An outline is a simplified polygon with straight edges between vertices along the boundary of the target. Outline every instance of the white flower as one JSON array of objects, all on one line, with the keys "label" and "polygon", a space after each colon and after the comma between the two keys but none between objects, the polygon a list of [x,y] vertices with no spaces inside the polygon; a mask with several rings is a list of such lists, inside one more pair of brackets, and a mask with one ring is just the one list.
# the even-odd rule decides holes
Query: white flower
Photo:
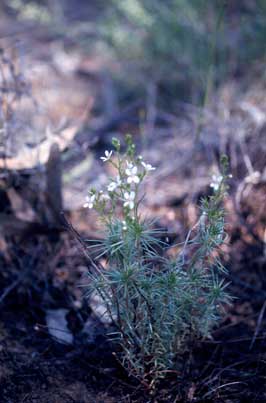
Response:
[{"label": "white flower", "polygon": [[223,176],[221,175],[212,175],[212,184],[211,182],[210,187],[214,189],[214,191],[217,191],[218,190],[221,183],[223,179]]},{"label": "white flower", "polygon": [[107,189],[109,192],[113,192],[116,188],[117,186],[116,182],[112,182],[108,185]]},{"label": "white flower", "polygon": [[103,201],[110,200],[110,198],[108,194],[103,193],[103,191],[100,191],[99,194],[100,201],[101,200]]},{"label": "white flower", "polygon": [[143,160],[141,163],[146,171],[151,171],[157,169],[150,164],[146,164]]},{"label": "white flower", "polygon": [[136,184],[140,182],[140,179],[138,175],[137,174],[138,168],[131,163],[128,163],[127,161],[127,169],[125,171],[126,175],[128,176],[127,181],[129,184],[133,183],[137,183]]},{"label": "white flower", "polygon": [[113,192],[117,187],[121,186],[121,182],[122,184],[120,177],[121,176],[117,176],[116,181],[115,183],[114,181],[109,184],[107,188],[107,189],[109,192]]},{"label": "white flower", "polygon": [[123,231],[126,231],[127,230],[127,226],[126,221],[122,221],[122,227]]},{"label": "white flower", "polygon": [[135,196],[135,192],[133,191],[129,192],[131,193],[126,192],[124,195],[124,199],[125,199],[124,203],[124,207],[129,207],[129,209],[133,209],[134,207]]},{"label": "white flower", "polygon": [[90,195],[92,196],[86,196],[85,201],[86,199],[86,203],[82,206],[85,208],[87,208],[92,209],[94,205],[95,197],[95,195]]},{"label": "white flower", "polygon": [[105,155],[104,157],[100,157],[100,159],[104,162],[108,161],[111,157],[112,155],[112,151],[105,150],[107,151],[105,151]]}]

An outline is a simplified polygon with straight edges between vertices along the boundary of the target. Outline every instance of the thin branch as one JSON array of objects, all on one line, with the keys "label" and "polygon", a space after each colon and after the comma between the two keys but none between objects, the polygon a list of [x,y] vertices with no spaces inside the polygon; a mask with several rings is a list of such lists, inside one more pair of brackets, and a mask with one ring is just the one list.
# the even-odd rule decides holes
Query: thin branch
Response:
[{"label": "thin branch", "polygon": [[262,322],[266,307],[266,300],[265,300],[260,312],[257,323],[256,328],[254,334],[254,335],[250,344],[249,350],[251,350],[252,349],[256,339],[259,333],[261,326]]}]

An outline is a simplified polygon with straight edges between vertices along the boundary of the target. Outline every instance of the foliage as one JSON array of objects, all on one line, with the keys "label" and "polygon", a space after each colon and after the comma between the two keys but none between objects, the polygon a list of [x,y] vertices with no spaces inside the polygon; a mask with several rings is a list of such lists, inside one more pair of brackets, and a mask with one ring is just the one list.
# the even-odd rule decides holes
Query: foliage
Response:
[{"label": "foliage", "polygon": [[223,304],[228,303],[230,299],[226,291],[226,285],[219,277],[219,272],[223,270],[217,252],[224,239],[224,213],[221,204],[226,188],[226,160],[222,164],[222,174],[213,178],[214,195],[202,200],[200,219],[188,235],[181,251],[174,259],[167,256],[167,246],[161,239],[161,231],[153,229],[152,223],[141,218],[139,210],[142,199],[140,185],[148,174],[156,168],[144,162],[141,156],[136,157],[134,145],[128,135],[126,154],[121,156],[119,141],[114,138],[115,153],[106,151],[102,160],[111,164],[118,171],[118,176],[110,181],[106,192],[91,190],[84,206],[96,209],[106,228],[105,237],[101,242],[92,241],[88,251],[96,253],[96,261],[104,255],[108,263],[106,268],[101,267],[100,263],[93,264],[89,272],[89,294],[96,293],[102,298],[105,308],[118,330],[110,336],[121,348],[119,357],[123,365],[129,373],[151,387],[169,371],[177,369],[181,353],[189,349],[192,342],[202,337],[209,337],[213,327],[220,318]]},{"label": "foliage", "polygon": [[245,1],[238,6],[222,0],[169,0],[165,1],[153,0],[130,0],[124,1],[112,0],[100,30],[109,50],[114,53],[114,58],[122,62],[128,85],[129,78],[135,81],[135,87],[145,87],[146,83],[152,81],[156,82],[165,95],[179,96],[188,101],[199,101],[212,86],[218,83],[227,76],[244,68],[246,64],[265,56],[264,38],[266,33],[265,28],[266,2],[256,0],[251,4]]},{"label": "foliage", "polygon": [[160,100],[175,101],[176,96],[186,101],[195,103],[206,99],[206,95],[213,87],[234,74],[250,70],[250,64],[265,58],[266,12],[266,1],[259,0],[235,2],[226,0],[123,0],[111,0],[107,2],[81,2],[77,5],[73,0],[69,0],[60,3],[56,2],[29,0],[12,0],[4,3],[9,11],[15,14],[20,19],[37,21],[48,25],[51,31],[63,38],[69,38],[91,53],[97,51],[105,60],[112,59],[107,68],[112,69],[112,75],[119,90],[119,95],[126,97],[141,95],[147,91],[147,85],[153,82],[157,85],[161,96]]}]

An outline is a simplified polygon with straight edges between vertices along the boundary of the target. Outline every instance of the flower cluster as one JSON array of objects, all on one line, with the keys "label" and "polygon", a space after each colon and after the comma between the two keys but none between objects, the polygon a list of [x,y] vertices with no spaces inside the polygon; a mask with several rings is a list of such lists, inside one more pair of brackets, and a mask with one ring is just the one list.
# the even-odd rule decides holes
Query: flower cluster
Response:
[{"label": "flower cluster", "polygon": [[139,197],[139,187],[143,180],[149,172],[155,170],[155,167],[148,163],[144,162],[142,156],[135,157],[135,147],[132,142],[131,137],[129,134],[126,138],[127,148],[125,154],[121,156],[120,149],[120,143],[117,139],[113,139],[114,151],[105,151],[104,156],[99,158],[104,162],[108,162],[116,169],[117,173],[116,178],[110,178],[105,191],[96,192],[96,190],[92,189],[90,190],[85,202],[84,207],[89,209],[93,208],[106,220],[114,215],[114,211],[118,206],[122,207],[124,220],[122,222],[123,230],[126,230],[128,221],[137,217],[137,209]]},{"label": "flower cluster", "polygon": [[219,188],[222,182],[223,178],[223,176],[221,175],[212,175],[212,181],[210,185],[211,189],[212,187],[214,191],[218,191]]},{"label": "flower cluster", "polygon": [[216,174],[212,175],[212,182],[210,183],[210,187],[213,188],[214,192],[218,192],[221,186],[226,179],[229,179],[233,177],[231,176],[233,175],[229,174],[226,176],[225,176],[221,174]]}]

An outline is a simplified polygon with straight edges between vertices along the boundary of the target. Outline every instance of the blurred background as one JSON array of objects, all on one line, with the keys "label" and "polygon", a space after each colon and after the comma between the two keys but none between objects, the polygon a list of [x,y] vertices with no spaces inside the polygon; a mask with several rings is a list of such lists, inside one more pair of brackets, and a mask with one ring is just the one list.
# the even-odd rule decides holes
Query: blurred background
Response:
[{"label": "blurred background", "polygon": [[[223,251],[231,293],[237,297],[217,335],[217,346],[225,340],[240,340],[237,352],[233,341],[222,350],[218,346],[204,377],[216,378],[208,384],[214,389],[222,384],[233,384],[223,388],[223,398],[229,396],[249,396],[250,402],[257,396],[266,400],[264,372],[265,368],[266,246],[266,0],[225,1],[221,0],[68,0],[52,1],[0,0],[0,307],[3,311],[0,327],[0,353],[4,371],[0,375],[5,397],[11,394],[14,402],[18,397],[37,394],[40,402],[45,402],[58,394],[58,401],[91,401],[90,387],[98,392],[110,382],[104,378],[102,387],[96,382],[88,388],[83,375],[89,370],[86,366],[82,369],[71,361],[71,370],[59,370],[54,364],[58,348],[51,338],[60,339],[53,331],[54,327],[64,328],[68,338],[64,342],[73,347],[77,341],[84,346],[92,336],[91,318],[92,306],[88,306],[81,288],[88,265],[74,238],[73,227],[84,237],[98,237],[98,226],[95,213],[83,209],[84,199],[90,187],[102,188],[112,173],[98,158],[111,147],[112,137],[118,137],[123,144],[124,134],[131,133],[139,151],[148,162],[157,167],[146,183],[143,214],[157,220],[159,226],[169,230],[170,242],[182,242],[197,219],[200,197],[210,194],[211,176],[219,172],[219,159],[222,154],[228,154],[232,176],[229,194],[225,201],[228,239]],[[53,381],[40,396],[42,380],[38,369],[40,365],[52,375]],[[205,381],[199,377],[193,390],[193,396],[204,396]],[[14,373],[22,373],[26,369],[31,376],[17,384],[12,377]],[[234,364],[236,368],[219,373],[214,360],[224,369]],[[17,364],[7,363],[7,355],[15,353]],[[34,357],[26,364],[29,348]],[[216,392],[208,396],[216,401]],[[62,383],[66,391],[61,398]],[[72,358],[65,357],[64,366]],[[194,381],[188,380],[189,389]]]}]

